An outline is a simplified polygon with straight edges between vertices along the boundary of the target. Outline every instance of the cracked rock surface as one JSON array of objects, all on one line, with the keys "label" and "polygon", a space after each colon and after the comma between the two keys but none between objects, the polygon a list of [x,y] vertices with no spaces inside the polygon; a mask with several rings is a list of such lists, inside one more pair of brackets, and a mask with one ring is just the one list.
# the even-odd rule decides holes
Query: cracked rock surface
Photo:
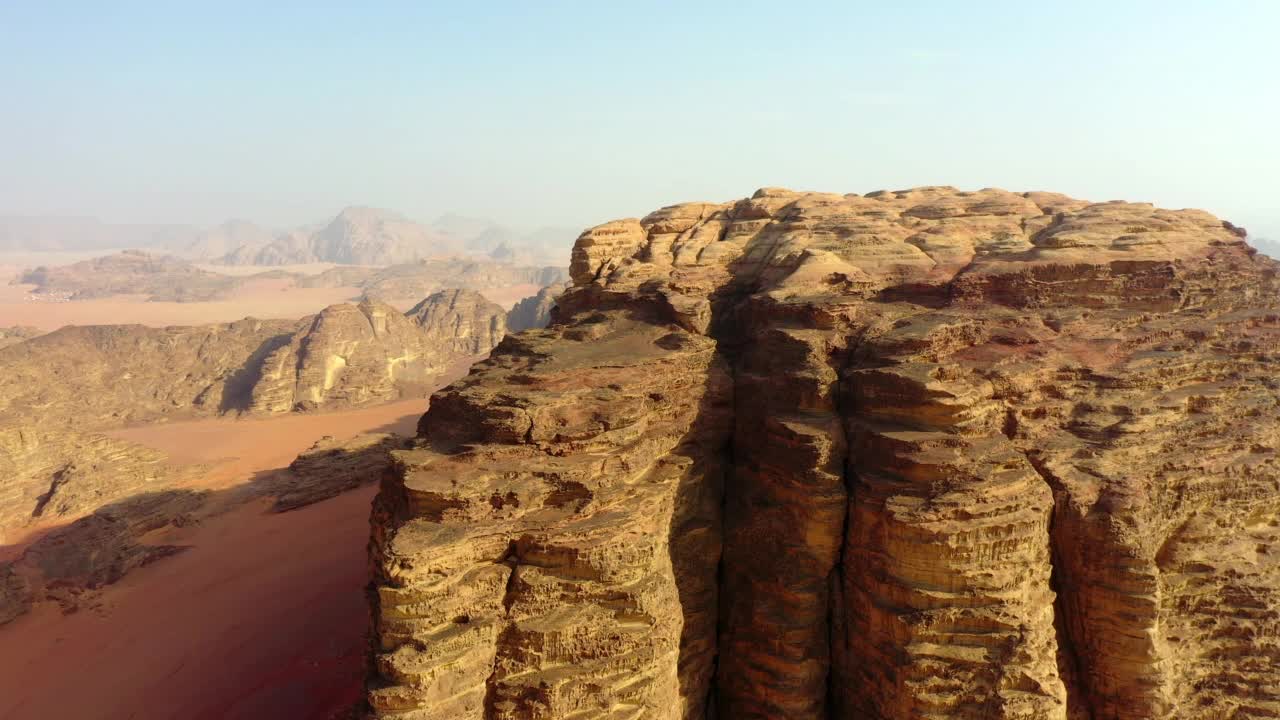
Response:
[{"label": "cracked rock surface", "polygon": [[368,697],[370,717],[393,719],[640,718],[1259,718],[1280,716],[1280,421],[1275,374],[1280,358],[1280,266],[1250,249],[1241,230],[1204,212],[1119,202],[1089,203],[1060,195],[935,187],[857,196],[766,189],[737,202],[683,204],[591,228],[576,241],[568,289],[547,328],[510,336],[467,377],[435,395],[413,449],[401,450],[375,504],[372,534],[374,642]]}]

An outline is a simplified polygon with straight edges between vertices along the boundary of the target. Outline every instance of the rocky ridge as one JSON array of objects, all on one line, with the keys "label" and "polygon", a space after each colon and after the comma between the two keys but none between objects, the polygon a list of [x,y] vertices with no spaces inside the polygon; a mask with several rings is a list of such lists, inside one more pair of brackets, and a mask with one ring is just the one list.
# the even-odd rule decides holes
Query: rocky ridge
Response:
[{"label": "rocky ridge", "polygon": [[375,501],[371,547],[375,632],[367,711],[377,718],[1031,718],[1270,717],[1280,714],[1280,464],[1280,418],[1274,374],[1280,337],[1280,266],[1250,249],[1241,230],[1204,212],[1130,203],[1090,203],[1055,194],[920,188],[858,196],[766,190],[732,203],[689,203],[591,228],[574,246],[572,280],[550,327],[508,337],[471,375],[435,395],[414,449],[396,452],[395,472]]},{"label": "rocky ridge", "polygon": [[[267,414],[331,407],[351,407],[424,394],[432,379],[452,365],[490,349],[492,319],[473,318],[484,327],[470,328],[467,316],[447,326],[425,327],[387,304],[367,299],[357,304],[341,303],[299,320],[262,320],[251,318],[224,324],[154,328],[136,325],[70,326],[0,349],[0,364],[7,370],[0,378],[0,413],[29,425],[66,426],[90,430],[158,420],[245,412]],[[449,302],[443,293],[424,300],[423,308]],[[463,349],[452,335],[458,331],[471,338]]]},{"label": "rocky ridge", "polygon": [[517,285],[547,286],[564,282],[568,276],[565,268],[553,266],[521,266],[486,261],[454,258],[402,264],[379,268],[357,267],[342,267],[332,268],[316,275],[299,279],[298,284],[303,287],[334,287],[349,286],[358,287],[365,296],[387,299],[418,298],[446,289],[459,288],[483,292],[489,289],[508,288]]},{"label": "rocky ridge", "polygon": [[51,267],[41,266],[25,272],[12,280],[10,284],[32,284],[37,294],[62,296],[70,300],[86,300],[122,294],[146,295],[155,301],[197,302],[221,299],[245,283],[245,278],[228,276],[200,269],[186,261],[170,255],[155,254],[139,250],[126,250],[121,252],[68,265]]}]

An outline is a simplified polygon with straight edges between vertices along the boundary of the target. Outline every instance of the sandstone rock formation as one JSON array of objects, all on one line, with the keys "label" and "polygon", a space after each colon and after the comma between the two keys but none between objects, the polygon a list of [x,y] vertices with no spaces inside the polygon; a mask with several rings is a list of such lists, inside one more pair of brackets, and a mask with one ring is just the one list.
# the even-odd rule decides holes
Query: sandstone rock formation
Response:
[{"label": "sandstone rock formation", "polygon": [[333,497],[362,485],[380,481],[391,468],[391,451],[407,447],[408,439],[394,434],[386,433],[367,433],[342,442],[327,436],[296,458],[287,468],[260,484],[255,491],[276,498],[272,508],[276,513],[294,510]]},{"label": "sandstone rock formation", "polygon": [[478,293],[470,290],[453,289],[434,293],[408,311],[406,315],[417,323],[428,335],[437,340],[439,347],[448,349],[461,356],[478,355],[487,353],[500,342],[507,332],[506,318],[507,314],[502,307],[491,302]]},{"label": "sandstone rock formation", "polygon": [[315,232],[298,231],[282,234],[271,242],[246,244],[227,252],[221,261],[228,264],[269,265],[327,262],[360,265],[387,265],[412,262],[452,252],[456,249],[446,238],[394,212],[375,208],[353,206],[344,209],[329,223]]},{"label": "sandstone rock formation", "polygon": [[526,284],[542,286],[564,282],[568,277],[565,268],[553,266],[520,266],[487,261],[454,258],[441,260],[428,260],[379,268],[353,267],[338,267],[298,281],[299,285],[305,287],[330,287],[353,286],[358,288],[367,296],[387,299],[420,298],[447,288],[458,288],[484,292],[490,289],[500,289]]},{"label": "sandstone rock formation", "polygon": [[265,355],[300,334],[305,334],[305,323],[295,320],[259,320],[250,318],[232,323],[185,327],[152,328],[135,325],[69,326],[0,350],[0,417],[32,427],[69,427],[80,431],[196,414],[214,414],[245,408]]},{"label": "sandstone rock formation", "polygon": [[374,644],[368,699],[370,717],[403,720],[553,718],[1260,718],[1280,715],[1280,419],[1275,372],[1280,356],[1280,266],[1250,249],[1238,229],[1203,212],[1118,202],[1094,204],[1055,194],[921,188],[856,196],[765,189],[737,203],[687,203],[587,230],[573,249],[572,279],[551,327],[510,336],[470,376],[434,396],[414,449],[396,452],[396,474],[375,501],[372,536]]},{"label": "sandstone rock formation", "polygon": [[119,253],[63,266],[48,267],[42,266],[19,275],[10,284],[31,284],[36,286],[34,292],[47,295],[56,294],[71,300],[93,299],[122,294],[146,295],[158,301],[193,302],[213,300],[223,297],[244,283],[245,278],[218,274],[197,268],[186,261],[170,255],[154,254],[139,250],[127,250]]},{"label": "sandstone rock formation", "polygon": [[72,427],[80,431],[165,419],[233,413],[277,413],[328,407],[349,407],[426,394],[437,376],[452,365],[488,350],[501,337],[493,335],[493,320],[480,314],[454,317],[452,322],[426,328],[389,305],[368,299],[358,304],[337,304],[302,320],[261,320],[250,318],[226,324],[153,328],[134,325],[71,326],[0,349],[0,415],[27,426]]},{"label": "sandstone rock formation", "polygon": [[18,425],[13,417],[0,426],[0,526],[0,544],[13,540],[12,533],[34,521],[78,517],[110,502],[179,482],[191,476],[194,468],[179,470],[169,465],[161,452],[96,433],[77,432],[36,423]]},{"label": "sandstone rock formation", "polygon": [[551,320],[551,312],[555,305],[555,301],[568,287],[568,283],[547,286],[543,288],[535,295],[524,299],[516,303],[509,312],[507,316],[507,326],[509,331],[518,332],[528,329],[547,327]]},{"label": "sandstone rock formation", "polygon": [[424,332],[416,322],[389,305],[366,299],[357,305],[341,304],[328,307],[311,320],[308,327],[266,356],[251,391],[250,411],[269,413],[314,409],[322,405],[353,406],[414,395],[426,396],[431,380],[464,356],[453,351],[451,336],[433,336]]}]

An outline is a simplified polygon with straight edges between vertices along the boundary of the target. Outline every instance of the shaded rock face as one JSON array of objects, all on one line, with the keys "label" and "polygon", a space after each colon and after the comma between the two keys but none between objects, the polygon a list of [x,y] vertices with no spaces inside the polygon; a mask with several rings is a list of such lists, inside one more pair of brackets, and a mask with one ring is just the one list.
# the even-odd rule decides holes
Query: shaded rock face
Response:
[{"label": "shaded rock face", "polygon": [[508,313],[507,318],[508,329],[512,332],[519,332],[524,330],[545,327],[550,323],[552,311],[555,306],[555,300],[570,286],[565,283],[544,287],[535,295],[524,299],[516,303]]},{"label": "shaded rock face", "polygon": [[1234,228],[1203,212],[1125,203],[1092,204],[1055,194],[922,188],[857,196],[765,190],[738,202],[685,204],[587,230],[573,249],[572,278],[550,327],[508,337],[470,376],[435,395],[415,449],[397,452],[397,473],[375,501],[372,535],[374,643],[368,707],[378,718],[1033,718],[1270,717],[1280,712],[1280,521],[1280,419],[1274,375],[1280,338],[1280,266],[1250,249]]},{"label": "shaded rock face", "polygon": [[499,343],[507,331],[506,312],[498,305],[489,301],[480,294],[472,290],[452,289],[432,294],[408,311],[406,315],[418,324],[426,334],[435,340],[441,347],[464,356],[486,354]]}]

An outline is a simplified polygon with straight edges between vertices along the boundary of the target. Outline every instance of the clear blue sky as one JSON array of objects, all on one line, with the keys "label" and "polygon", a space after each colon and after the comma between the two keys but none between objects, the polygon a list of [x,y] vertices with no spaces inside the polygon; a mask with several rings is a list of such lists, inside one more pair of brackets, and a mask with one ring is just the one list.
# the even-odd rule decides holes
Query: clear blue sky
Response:
[{"label": "clear blue sky", "polygon": [[852,193],[925,184],[1058,190],[1086,198],[1150,200],[1162,205],[1203,207],[1280,238],[1280,3],[1270,1],[782,3],[449,2],[445,3],[0,2],[0,213],[81,213],[117,220],[213,223],[234,215],[277,225],[317,220],[348,204],[384,205],[426,220],[445,210],[482,215],[518,225],[584,225],[682,200],[738,198],[765,184]]}]

